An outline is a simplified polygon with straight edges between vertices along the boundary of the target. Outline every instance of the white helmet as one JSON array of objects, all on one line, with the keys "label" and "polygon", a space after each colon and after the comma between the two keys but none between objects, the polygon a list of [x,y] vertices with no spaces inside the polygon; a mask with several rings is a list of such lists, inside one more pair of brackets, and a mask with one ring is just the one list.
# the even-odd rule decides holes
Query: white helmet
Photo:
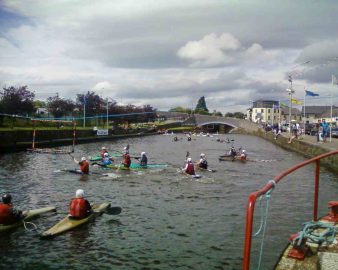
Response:
[{"label": "white helmet", "polygon": [[128,150],[128,148],[126,147],[124,147],[124,150]]},{"label": "white helmet", "polygon": [[246,149],[245,151],[243,148],[242,153],[246,153]]},{"label": "white helmet", "polygon": [[190,162],[188,163],[192,162],[192,160],[189,156],[189,158],[187,158],[187,162]]},{"label": "white helmet", "polygon": [[84,191],[82,189],[78,189],[77,191],[76,189],[76,198],[83,198],[84,196]]},{"label": "white helmet", "polygon": [[108,153],[104,153],[104,156],[107,157],[110,155]]},{"label": "white helmet", "polygon": [[146,153],[144,152],[142,152],[141,155],[142,156],[146,155]]},{"label": "white helmet", "polygon": [[205,157],[205,155],[206,154],[202,153],[200,155],[201,158]]},{"label": "white helmet", "polygon": [[86,157],[82,157],[81,160],[81,161],[85,161],[86,159]]},{"label": "white helmet", "polygon": [[106,146],[105,148],[104,146],[100,149],[105,150],[106,150]]}]

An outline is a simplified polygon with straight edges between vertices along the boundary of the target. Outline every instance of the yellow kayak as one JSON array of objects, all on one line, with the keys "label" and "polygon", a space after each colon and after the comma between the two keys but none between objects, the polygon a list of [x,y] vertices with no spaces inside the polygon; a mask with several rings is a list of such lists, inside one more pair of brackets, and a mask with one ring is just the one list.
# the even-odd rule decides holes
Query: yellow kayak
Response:
[{"label": "yellow kayak", "polygon": [[18,227],[23,226],[24,222],[35,217],[39,216],[39,215],[47,212],[56,211],[56,208],[54,207],[45,207],[43,208],[32,210],[23,211],[24,219],[13,224],[9,225],[4,225],[0,224],[0,232],[7,231],[14,228]]},{"label": "yellow kayak", "polygon": [[94,213],[90,214],[87,218],[76,220],[78,219],[71,219],[67,216],[52,227],[46,231],[41,234],[41,237],[44,238],[52,237],[54,236],[73,229],[83,224],[85,224],[92,220],[96,217],[102,214],[106,210],[110,207],[110,203],[103,203],[101,204],[92,206],[93,212]]}]

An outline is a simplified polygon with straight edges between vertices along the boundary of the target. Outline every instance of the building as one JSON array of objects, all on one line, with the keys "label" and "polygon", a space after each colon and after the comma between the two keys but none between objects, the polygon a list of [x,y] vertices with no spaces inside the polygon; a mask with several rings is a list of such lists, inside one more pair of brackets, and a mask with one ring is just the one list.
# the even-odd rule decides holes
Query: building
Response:
[{"label": "building", "polygon": [[280,113],[281,111],[279,107],[279,102],[274,100],[256,100],[258,101],[254,101],[251,108],[247,110],[247,118],[254,122],[263,123],[267,123],[272,124],[280,122]]},{"label": "building", "polygon": [[[332,106],[332,120],[331,117],[331,106],[304,106],[306,107],[302,107],[302,111],[303,121],[309,123],[315,123],[320,119],[324,119],[328,122],[337,122],[338,114],[338,107],[334,106]],[[304,115],[304,111],[305,109],[305,113]]]}]

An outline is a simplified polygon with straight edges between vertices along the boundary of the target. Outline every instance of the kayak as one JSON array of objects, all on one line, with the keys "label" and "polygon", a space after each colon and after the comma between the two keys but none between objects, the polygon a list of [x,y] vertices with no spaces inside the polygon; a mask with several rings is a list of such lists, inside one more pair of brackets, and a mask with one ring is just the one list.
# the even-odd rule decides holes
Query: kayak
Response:
[{"label": "kayak", "polygon": [[141,166],[141,165],[136,163],[132,163],[130,166],[130,168],[124,167],[124,165],[122,164],[115,164],[105,165],[97,163],[96,165],[106,168],[113,169],[120,169],[124,170],[135,169],[150,169],[159,168],[163,168],[167,167],[167,164],[149,164],[146,166]]},{"label": "kayak", "polygon": [[[89,159],[91,161],[100,161],[102,160],[102,156],[100,155],[96,156],[94,156]],[[109,157],[122,157],[122,154],[117,153],[115,154],[109,154]]]},{"label": "kayak", "polygon": [[0,224],[0,232],[8,231],[9,230],[18,227],[23,226],[25,221],[27,221],[34,218],[35,217],[39,216],[41,214],[53,211],[57,211],[55,207],[45,207],[43,208],[42,208],[31,210],[24,211],[23,214],[25,216],[24,219],[13,224],[9,225],[4,225]]},{"label": "kayak", "polygon": [[41,237],[44,238],[52,237],[54,236],[73,229],[79,226],[87,223],[94,219],[98,216],[104,214],[102,213],[110,207],[110,203],[103,203],[98,205],[93,205],[92,210],[93,208],[93,213],[91,214],[87,217],[86,218],[77,220],[78,219],[70,219],[67,214],[67,216],[52,227],[46,231],[41,234]]},{"label": "kayak", "polygon": [[60,170],[55,170],[54,173],[65,172],[74,174],[85,175],[96,175],[112,177],[116,177],[116,174],[112,173],[107,173],[93,172],[89,172],[89,174],[84,174],[86,173],[81,172],[81,170],[71,169],[64,169]]},{"label": "kayak", "polygon": [[207,168],[209,169],[207,169],[201,168],[197,166],[196,165],[195,170],[197,170],[209,172],[215,172],[218,170],[212,169]]},{"label": "kayak", "polygon": [[237,161],[246,162],[246,160],[242,160],[240,156],[238,154],[237,156],[223,155],[224,156],[219,156],[219,161]]}]

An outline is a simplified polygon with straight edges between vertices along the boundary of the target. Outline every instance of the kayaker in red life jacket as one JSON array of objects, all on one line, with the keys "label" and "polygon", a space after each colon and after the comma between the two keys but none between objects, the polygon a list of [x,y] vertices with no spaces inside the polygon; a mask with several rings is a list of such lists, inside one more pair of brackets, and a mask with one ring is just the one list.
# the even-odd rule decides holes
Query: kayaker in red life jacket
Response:
[{"label": "kayaker in red life jacket", "polygon": [[11,202],[12,200],[12,198],[10,194],[6,193],[7,194],[3,194],[2,199],[2,203],[0,203],[0,224],[6,225],[10,225],[15,223],[23,219],[24,217],[22,213],[22,211],[19,211],[13,208],[13,206]]},{"label": "kayaker in red life jacket", "polygon": [[185,168],[182,170],[186,173],[190,175],[195,175],[194,165],[192,159],[190,158],[188,158],[187,161]]},{"label": "kayaker in red life jacket", "polygon": [[69,217],[73,219],[82,219],[87,217],[92,213],[92,209],[90,204],[84,197],[84,192],[82,189],[78,189],[76,192],[76,197],[71,200],[69,212]]},{"label": "kayaker in red life jacket", "polygon": [[106,147],[103,146],[101,149],[102,149],[101,152],[101,157],[104,158],[104,154],[109,152],[107,151]]},{"label": "kayaker in red life jacket", "polygon": [[75,163],[79,164],[80,165],[80,169],[83,174],[89,174],[89,163],[86,159],[86,157],[82,157],[81,160],[82,161],[78,161],[74,158],[73,158]]},{"label": "kayaker in red life jacket", "polygon": [[241,155],[240,154],[240,159],[243,161],[245,161],[247,158],[246,150],[243,149]]},{"label": "kayaker in red life jacket", "polygon": [[131,159],[129,154],[129,150],[125,147],[124,151],[122,164],[125,166],[123,167],[130,168],[131,163]]}]

